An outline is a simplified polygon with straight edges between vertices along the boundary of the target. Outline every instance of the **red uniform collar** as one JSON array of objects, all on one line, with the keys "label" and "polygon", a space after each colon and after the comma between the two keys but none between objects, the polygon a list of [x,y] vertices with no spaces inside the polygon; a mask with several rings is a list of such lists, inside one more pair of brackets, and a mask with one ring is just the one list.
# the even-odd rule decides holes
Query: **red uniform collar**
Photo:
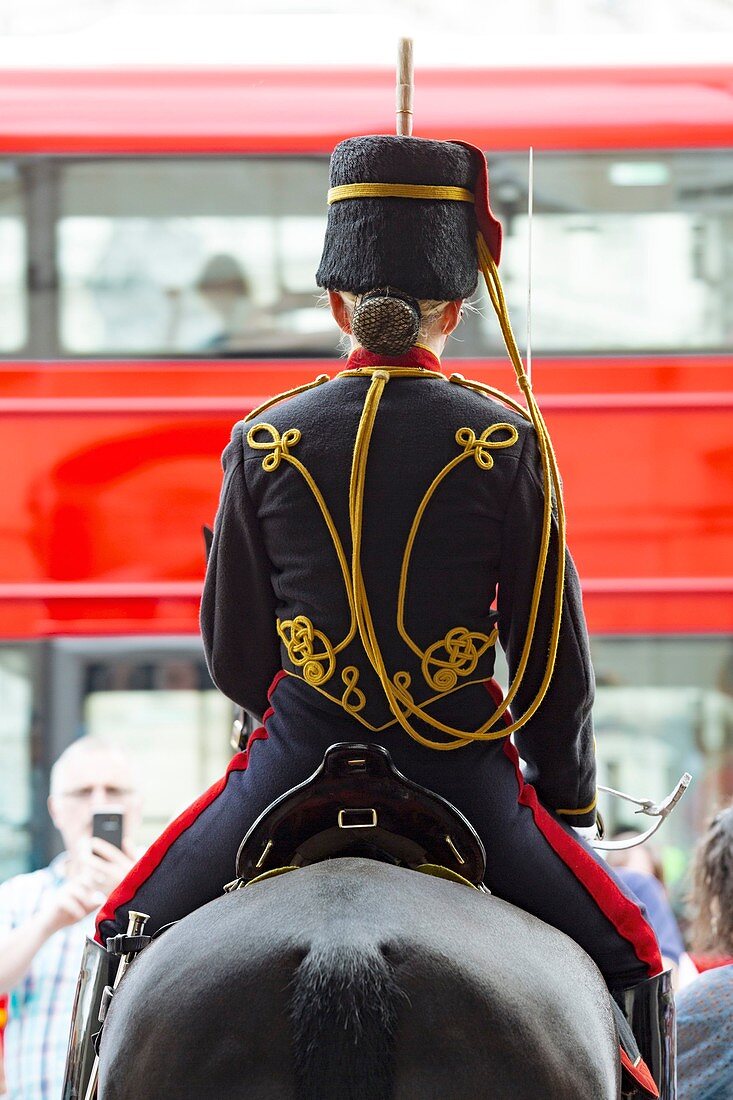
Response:
[{"label": "red uniform collar", "polygon": [[353,350],[349,356],[346,369],[350,370],[368,367],[390,366],[420,368],[433,371],[439,371],[441,367],[440,359],[429,349],[415,345],[403,355],[391,356],[379,355],[361,347]]}]

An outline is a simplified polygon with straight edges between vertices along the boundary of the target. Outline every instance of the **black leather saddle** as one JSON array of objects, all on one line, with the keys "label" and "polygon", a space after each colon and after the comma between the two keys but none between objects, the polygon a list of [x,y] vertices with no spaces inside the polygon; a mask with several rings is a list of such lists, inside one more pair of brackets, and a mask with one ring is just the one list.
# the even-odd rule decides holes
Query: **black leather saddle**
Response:
[{"label": "black leather saddle", "polygon": [[388,750],[375,744],[341,743],[329,747],[320,766],[311,777],[276,800],[255,822],[242,841],[237,857],[235,885],[243,885],[269,871],[288,866],[297,867],[340,856],[362,855],[413,868],[431,863],[448,869],[477,886],[481,884],[485,873],[485,850],[473,827],[451,803],[402,775],[393,765]]}]

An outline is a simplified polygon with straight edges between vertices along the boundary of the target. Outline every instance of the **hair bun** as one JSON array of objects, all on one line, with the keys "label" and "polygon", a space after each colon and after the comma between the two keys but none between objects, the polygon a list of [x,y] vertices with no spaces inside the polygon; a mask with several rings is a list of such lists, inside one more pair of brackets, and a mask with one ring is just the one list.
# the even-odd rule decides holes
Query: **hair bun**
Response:
[{"label": "hair bun", "polygon": [[377,354],[390,355],[400,355],[406,353],[415,343],[419,335],[421,316],[419,303],[412,297],[389,290],[379,290],[366,293],[359,300],[354,310],[351,324],[353,335],[363,347]]}]

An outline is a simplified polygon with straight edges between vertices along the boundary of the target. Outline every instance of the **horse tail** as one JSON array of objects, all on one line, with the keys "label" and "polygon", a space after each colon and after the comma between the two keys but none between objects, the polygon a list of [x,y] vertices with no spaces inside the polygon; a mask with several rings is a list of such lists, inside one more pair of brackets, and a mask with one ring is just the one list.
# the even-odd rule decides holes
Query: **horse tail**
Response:
[{"label": "horse tail", "polygon": [[375,944],[352,945],[337,942],[314,945],[299,965],[294,976],[290,1011],[293,1028],[296,1076],[299,1100],[390,1100],[393,1092],[395,1035],[398,1003],[404,996],[395,979],[393,967],[387,957],[388,949]]}]

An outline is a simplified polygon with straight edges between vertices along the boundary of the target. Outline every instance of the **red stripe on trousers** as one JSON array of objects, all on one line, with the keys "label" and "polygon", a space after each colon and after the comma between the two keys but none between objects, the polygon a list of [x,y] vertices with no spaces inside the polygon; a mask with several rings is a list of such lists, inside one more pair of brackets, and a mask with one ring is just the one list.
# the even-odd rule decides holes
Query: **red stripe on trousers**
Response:
[{"label": "red stripe on trousers", "polygon": [[534,787],[525,783],[520,769],[518,753],[508,737],[503,746],[504,752],[514,766],[519,790],[518,803],[531,809],[535,823],[551,847],[591,896],[601,911],[612,924],[618,933],[632,945],[638,958],[647,965],[650,977],[662,972],[663,964],[655,935],[636,904],[626,897],[614,881],[585,849],[565,832],[563,828],[539,802]]},{"label": "red stripe on trousers", "polygon": [[223,792],[231,772],[247,770],[250,748],[255,741],[268,739],[268,734],[264,727],[260,727],[251,734],[245,751],[233,757],[223,777],[210,787],[165,829],[108,898],[96,919],[96,940],[101,943],[100,926],[105,920],[113,920],[117,909],[131,901],[139,889],[157,869],[173,844]]},{"label": "red stripe on trousers", "polygon": [[635,1083],[639,1085],[645,1090],[647,1094],[653,1098],[658,1098],[660,1095],[659,1091],[649,1069],[642,1058],[637,1065],[634,1065],[624,1050],[620,1047],[620,1059],[622,1065]]},{"label": "red stripe on trousers", "polygon": [[[247,749],[233,757],[223,777],[209,788],[166,828],[107,899],[97,917],[95,939],[101,944],[100,926],[104,921],[113,920],[117,909],[131,901],[139,889],[157,869],[173,844],[221,794],[225,789],[230,772],[247,770],[251,747],[254,742],[266,740],[268,735],[264,725],[253,731],[248,740]],[[268,691],[268,701],[278,684],[287,673],[281,670],[275,677]],[[263,716],[263,723],[275,712],[271,706]]]}]

